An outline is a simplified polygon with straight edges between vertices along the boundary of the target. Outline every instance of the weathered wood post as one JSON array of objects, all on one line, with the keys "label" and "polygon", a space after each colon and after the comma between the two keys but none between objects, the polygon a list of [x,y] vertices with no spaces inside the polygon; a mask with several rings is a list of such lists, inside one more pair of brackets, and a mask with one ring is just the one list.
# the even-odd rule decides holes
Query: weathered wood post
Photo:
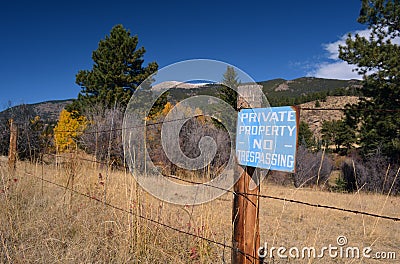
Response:
[{"label": "weathered wood post", "polygon": [[13,177],[15,174],[16,167],[17,153],[17,138],[18,130],[16,124],[15,124],[13,119],[11,119],[9,120],[10,130],[10,142],[9,146],[8,163],[9,173],[9,177]]},{"label": "weathered wood post", "polygon": [[[260,187],[258,184],[256,188],[250,189],[250,184],[253,176],[255,176],[255,168],[253,167],[237,165],[237,173],[240,173],[240,177],[234,186],[235,195],[234,196],[232,216],[233,230],[233,236],[232,241],[233,245],[232,256],[232,263],[238,264],[259,263],[257,252],[260,246],[259,225],[259,199]],[[243,85],[238,87],[238,93],[244,97],[239,96],[237,100],[237,106],[239,110],[245,108],[257,108],[261,107],[262,97],[259,93],[261,92],[261,88],[257,87],[259,85]]]}]

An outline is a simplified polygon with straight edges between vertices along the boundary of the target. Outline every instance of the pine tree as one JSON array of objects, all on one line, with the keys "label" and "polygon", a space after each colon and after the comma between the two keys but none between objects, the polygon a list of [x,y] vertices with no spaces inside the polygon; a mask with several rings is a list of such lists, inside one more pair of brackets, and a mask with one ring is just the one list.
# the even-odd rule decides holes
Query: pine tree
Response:
[{"label": "pine tree", "polygon": [[322,124],[321,134],[322,132],[322,138],[327,146],[334,144],[337,152],[341,151],[341,146],[345,146],[345,153],[349,150],[355,142],[355,138],[352,132],[350,127],[342,120],[333,120],[331,121],[324,121]]},{"label": "pine tree", "polygon": [[357,35],[353,36],[349,35],[346,41],[346,45],[340,47],[340,52],[339,57],[349,63],[357,66],[358,73],[363,76],[363,86],[361,90],[362,96],[358,104],[348,107],[346,114],[346,122],[355,129],[360,128],[358,131],[363,155],[367,156],[380,148],[385,154],[394,160],[398,160],[400,156],[400,105],[400,45],[393,43],[394,39],[399,39],[400,35],[400,25],[399,21],[400,13],[400,0],[362,0],[362,5],[358,22],[368,25],[371,32],[369,38],[367,38]]},{"label": "pine tree", "polygon": [[306,122],[302,121],[301,120],[299,127],[299,142],[300,144],[306,146],[304,147],[310,148],[315,145],[315,142],[313,133],[310,129],[308,124]]},{"label": "pine tree", "polygon": [[219,98],[223,100],[230,105],[235,109],[237,109],[237,89],[240,84],[240,82],[238,78],[238,76],[234,68],[230,66],[227,66],[227,71],[223,74],[222,87],[219,93]]},{"label": "pine tree", "polygon": [[144,61],[143,57],[145,53],[144,47],[137,48],[138,42],[138,37],[133,35],[121,25],[115,25],[112,29],[109,35],[99,42],[97,50],[93,51],[92,58],[94,62],[92,70],[80,70],[76,76],[76,82],[82,89],[78,96],[78,98],[67,110],[76,110],[80,111],[87,105],[93,105],[97,103],[101,103],[111,109],[116,103],[124,107],[127,105],[134,91],[146,78],[157,70],[158,66],[156,62],[151,62],[145,68],[143,65]]}]

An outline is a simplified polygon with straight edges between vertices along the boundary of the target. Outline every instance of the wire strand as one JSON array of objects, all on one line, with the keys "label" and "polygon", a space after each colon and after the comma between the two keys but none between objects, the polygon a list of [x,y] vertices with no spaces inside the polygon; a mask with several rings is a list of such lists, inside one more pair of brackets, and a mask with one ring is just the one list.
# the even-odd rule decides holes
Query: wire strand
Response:
[{"label": "wire strand", "polygon": [[251,260],[252,259],[258,260],[258,258],[254,258],[253,256],[249,255],[234,247],[221,242],[210,239],[206,237],[188,232],[161,222],[144,216],[143,215],[134,213],[133,211],[122,208],[105,201],[103,201],[97,198],[70,188],[61,184],[56,183],[52,181],[39,177],[33,174],[28,172],[23,172],[27,175],[39,180],[55,186],[74,193],[87,198],[94,201],[101,203],[106,206],[114,209],[131,215],[136,216],[142,219],[171,230],[185,235],[191,236],[222,247],[231,249],[236,251],[243,255],[247,259]]},{"label": "wire strand", "polygon": [[[299,200],[289,199],[282,197],[267,195],[245,193],[237,192],[207,183],[199,182],[185,179],[172,175],[162,175],[165,177],[196,185],[201,184],[208,187],[214,188],[228,192],[237,195],[245,197],[245,199],[250,199],[246,196],[256,196],[260,198],[264,198],[299,204],[311,207],[328,209],[333,210],[356,214],[364,215],[372,217],[390,220],[396,221],[396,222],[400,221],[400,218],[385,215],[381,215],[368,212],[355,210],[351,209],[337,207],[333,206],[317,204],[301,201]],[[83,161],[94,162],[105,165],[110,166],[110,164],[105,163],[107,162],[95,161],[79,157],[75,157]],[[121,166],[117,166],[117,168],[126,170],[129,167]],[[47,155],[58,157],[63,157],[62,155],[48,154]]]},{"label": "wire strand", "polygon": [[[314,108],[297,106],[300,111],[353,111],[376,112],[400,113],[400,109],[376,109],[348,108],[350,109],[344,108]],[[175,119],[171,120],[160,121],[149,123],[144,124],[146,125],[138,125],[118,128],[105,130],[93,131],[89,131],[81,132],[83,136],[84,135],[89,134],[106,133],[114,131],[120,131],[138,128],[142,128],[167,123],[175,122],[189,119],[191,118],[186,117],[184,118]],[[74,133],[77,131],[73,130],[62,130],[58,131],[53,131],[53,133]],[[213,113],[213,114],[217,114],[222,113],[225,111],[218,111]]]}]

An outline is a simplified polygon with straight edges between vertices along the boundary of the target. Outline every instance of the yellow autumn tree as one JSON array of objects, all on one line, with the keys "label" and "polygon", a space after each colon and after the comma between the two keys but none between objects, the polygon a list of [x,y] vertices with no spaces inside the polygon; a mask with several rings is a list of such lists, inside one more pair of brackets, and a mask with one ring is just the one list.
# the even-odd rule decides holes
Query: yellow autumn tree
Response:
[{"label": "yellow autumn tree", "polygon": [[87,120],[84,116],[80,116],[76,117],[78,113],[74,112],[69,112],[65,109],[61,111],[58,122],[54,129],[54,135],[56,148],[58,152],[67,152],[76,149],[76,141],[80,134],[81,136],[87,125]]},{"label": "yellow autumn tree", "polygon": [[200,123],[204,125],[206,122],[206,118],[203,114],[202,110],[200,108],[197,108],[194,110],[194,114],[200,122]]},{"label": "yellow autumn tree", "polygon": [[162,115],[165,116],[171,111],[174,106],[169,102],[167,102],[164,107],[162,111]]}]

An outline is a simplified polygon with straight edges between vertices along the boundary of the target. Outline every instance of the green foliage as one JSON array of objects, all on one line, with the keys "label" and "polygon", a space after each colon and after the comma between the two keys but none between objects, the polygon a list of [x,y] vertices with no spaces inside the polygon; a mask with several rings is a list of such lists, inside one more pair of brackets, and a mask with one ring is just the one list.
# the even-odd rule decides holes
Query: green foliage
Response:
[{"label": "green foliage", "polygon": [[355,136],[354,132],[344,121],[340,120],[334,120],[332,121],[323,121],[321,133],[322,133],[322,138],[327,146],[334,144],[337,152],[341,151],[341,146],[344,146],[346,151],[350,149],[355,141]]},{"label": "green foliage", "polygon": [[356,80],[341,80],[327,79],[308,77],[304,77],[289,81],[282,79],[277,79],[260,82],[258,83],[263,86],[263,91],[266,95],[271,106],[296,105],[316,100],[325,101],[328,96],[350,96],[359,95],[359,86],[360,82]]},{"label": "green foliage", "polygon": [[168,101],[168,99],[169,91],[165,92],[160,96],[158,98],[151,109],[148,115],[149,118],[154,118],[162,113],[165,107],[168,103],[171,104]]},{"label": "green foliage", "polygon": [[[357,66],[358,73],[364,76],[363,82],[363,86],[361,90],[363,96],[357,105],[348,107],[348,111],[346,111],[346,122],[354,128],[359,134],[361,144],[362,152],[365,157],[375,152],[377,148],[382,148],[383,153],[394,160],[398,160],[400,156],[400,115],[399,111],[400,107],[400,46],[393,43],[393,40],[400,37],[400,25],[399,21],[400,13],[400,1],[396,0],[363,0],[359,18],[357,19],[360,23],[368,25],[371,31],[369,39],[358,35],[353,36],[349,35],[346,41],[346,45],[340,47],[340,53],[339,57],[349,63]],[[391,113],[386,110],[396,110]],[[355,109],[364,109],[362,112]]]},{"label": "green foliage", "polygon": [[346,192],[348,191],[347,188],[347,183],[345,179],[341,176],[337,178],[336,178],[335,182],[335,186],[333,186],[333,191],[339,192],[344,193],[342,192]]},{"label": "green foliage", "polygon": [[87,105],[93,105],[97,103],[101,103],[111,109],[116,103],[125,107],[128,103],[134,91],[146,78],[157,70],[158,66],[156,62],[150,62],[147,67],[143,67],[145,50],[143,47],[137,48],[138,42],[138,37],[133,35],[121,25],[115,25],[112,29],[109,35],[99,42],[97,50],[93,52],[92,57],[94,64],[92,70],[80,70],[76,76],[76,82],[82,89],[78,96],[78,99],[70,106],[68,110],[74,109],[79,111]]},{"label": "green foliage", "polygon": [[219,92],[219,97],[230,105],[235,109],[237,109],[237,89],[240,84],[237,74],[233,67],[229,66],[227,66],[227,70],[226,71],[223,75],[222,86],[221,90]]},{"label": "green foliage", "polygon": [[315,145],[315,141],[314,136],[308,125],[305,121],[300,121],[299,128],[299,143],[304,146],[308,148],[309,148]]}]

